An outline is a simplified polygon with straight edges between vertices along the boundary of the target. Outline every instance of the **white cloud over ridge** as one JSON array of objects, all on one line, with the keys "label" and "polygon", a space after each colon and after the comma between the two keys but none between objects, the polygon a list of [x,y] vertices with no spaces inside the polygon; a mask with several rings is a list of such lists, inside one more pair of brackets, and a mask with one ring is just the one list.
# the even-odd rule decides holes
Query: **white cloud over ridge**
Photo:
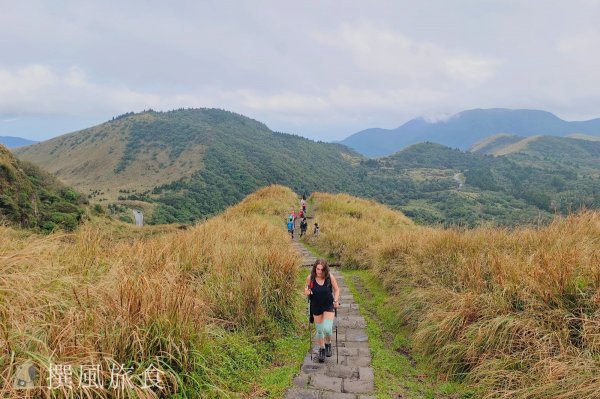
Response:
[{"label": "white cloud over ridge", "polygon": [[[567,119],[582,119],[599,116],[600,96],[596,89],[600,83],[600,32],[596,26],[600,10],[599,1],[575,0],[571,3],[549,0],[541,8],[537,2],[448,2],[441,0],[419,3],[407,1],[339,2],[296,3],[266,0],[259,2],[181,2],[178,6],[144,1],[83,3],[68,0],[54,5],[41,1],[13,3],[0,14],[0,36],[11,39],[2,43],[5,55],[0,62],[0,119],[34,118],[38,115],[86,116],[97,121],[127,112],[147,109],[166,110],[183,107],[218,107],[245,114],[279,131],[288,131],[323,140],[338,139],[368,127],[395,127],[416,116],[447,115],[470,108],[519,107],[545,109]],[[28,135],[0,126],[0,134]]]},{"label": "white cloud over ridge", "polygon": [[207,99],[199,96],[175,94],[169,95],[138,91],[125,87],[98,84],[91,81],[82,69],[76,66],[71,67],[64,71],[57,71],[47,65],[30,65],[14,70],[0,69],[0,108],[4,113],[14,115],[25,115],[33,113],[46,114],[58,114],[65,113],[89,115],[98,112],[117,114],[123,110],[157,108],[202,107],[211,102]]}]

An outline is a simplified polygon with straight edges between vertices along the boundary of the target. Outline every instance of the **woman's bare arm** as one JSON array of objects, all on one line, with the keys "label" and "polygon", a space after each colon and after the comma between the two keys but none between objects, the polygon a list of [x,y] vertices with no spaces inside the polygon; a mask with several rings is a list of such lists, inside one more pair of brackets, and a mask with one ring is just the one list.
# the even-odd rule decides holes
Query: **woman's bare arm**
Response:
[{"label": "woman's bare arm", "polygon": [[310,274],[309,274],[306,279],[305,291],[304,292],[306,296],[310,295],[312,293],[310,289]]},{"label": "woman's bare arm", "polygon": [[333,290],[334,302],[335,307],[337,307],[338,304],[339,306],[339,296],[340,292],[338,284],[336,279],[334,275],[330,273],[331,282]]}]

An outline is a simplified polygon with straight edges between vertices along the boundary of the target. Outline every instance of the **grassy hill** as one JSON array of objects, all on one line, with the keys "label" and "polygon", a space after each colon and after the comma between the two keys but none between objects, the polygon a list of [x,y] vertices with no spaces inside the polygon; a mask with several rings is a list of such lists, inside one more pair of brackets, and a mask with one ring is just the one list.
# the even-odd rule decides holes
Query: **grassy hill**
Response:
[{"label": "grassy hill", "polygon": [[[383,335],[392,351],[414,356],[423,354],[451,379],[465,382],[473,388],[477,398],[557,398],[572,399],[597,397],[600,348],[598,344],[600,306],[598,301],[600,266],[597,261],[600,230],[600,212],[585,212],[564,218],[558,217],[550,225],[515,229],[481,228],[470,230],[423,227],[400,222],[402,215],[391,215],[387,207],[341,196],[318,193],[311,199],[322,223],[321,236],[307,238],[318,250],[351,266],[366,269],[370,278],[362,279],[359,274],[352,275],[360,284],[358,291],[368,298],[374,294],[367,290],[369,284],[383,285],[389,298],[376,302],[367,314],[386,326]],[[378,392],[411,398],[410,383],[399,382],[393,378],[399,368],[376,352],[373,357]],[[349,227],[361,234],[338,234]]]},{"label": "grassy hill", "polygon": [[556,162],[565,165],[588,165],[594,169],[600,168],[598,161],[600,156],[599,146],[600,139],[599,137],[580,134],[574,134],[567,137],[544,136],[540,135],[525,138],[513,135],[506,135],[502,134],[489,137],[473,146],[469,151],[473,153],[499,156],[517,154],[525,155],[535,160],[551,162]]},{"label": "grassy hill", "polygon": [[72,230],[78,225],[84,213],[81,206],[85,201],[80,194],[59,182],[55,177],[26,162],[20,162],[4,147],[0,145],[0,220],[4,220],[11,224],[18,225],[24,227],[41,229],[45,231],[51,231],[58,227]]},{"label": "grassy hill", "polygon": [[502,134],[493,135],[477,143],[471,147],[468,151],[479,154],[483,154],[494,155],[500,150],[506,147],[516,143],[524,139],[525,138],[515,135],[511,134],[507,134],[501,133]]},{"label": "grassy hill", "polygon": [[525,161],[529,157],[529,162],[541,165],[557,164],[566,167],[571,167],[582,171],[597,172],[600,167],[600,141],[580,138],[574,138],[543,136],[538,136],[522,140],[497,152],[495,155],[507,155],[512,159]]},{"label": "grassy hill", "polygon": [[[185,134],[186,123],[167,126],[153,112],[134,115],[126,115],[95,127],[65,135],[27,147],[16,149],[15,154],[21,159],[35,162],[64,181],[91,197],[92,202],[97,202],[102,199],[114,201],[123,192],[143,192],[162,184],[190,176],[203,166],[204,147],[199,137],[192,135],[186,139]],[[176,137],[177,133],[185,137]]]},{"label": "grassy hill", "polygon": [[[598,208],[600,204],[600,143],[557,137],[538,137],[525,139],[509,146],[520,150],[504,156],[491,156],[459,151],[435,143],[424,143],[411,146],[389,157],[371,160],[367,164],[372,166],[369,175],[378,186],[372,197],[381,202],[400,206],[395,206],[409,216],[422,220],[451,224],[456,223],[474,226],[486,221],[503,224],[521,224],[532,220],[545,221],[555,212],[566,213],[582,208]],[[465,178],[463,187],[458,189],[457,175]]]},{"label": "grassy hill", "polygon": [[590,208],[597,208],[600,204],[600,142],[581,135],[569,137],[538,136],[524,139],[501,149],[495,153],[498,159],[505,158],[522,168],[528,175],[522,175],[523,182],[527,182],[531,190],[537,191],[539,198],[546,197],[543,202],[548,203],[553,211],[557,210],[563,214],[583,207]]},{"label": "grassy hill", "polygon": [[15,151],[21,159],[34,161],[89,196],[92,202],[108,203],[119,201],[125,205],[139,205],[129,201],[143,201],[152,205],[153,215],[151,223],[180,222],[191,222],[223,210],[227,206],[233,205],[258,188],[273,183],[285,184],[298,192],[310,192],[320,188],[334,192],[357,189],[356,166],[362,157],[343,146],[316,142],[298,136],[272,132],[264,124],[240,115],[216,109],[196,109],[165,112],[148,112],[124,115],[104,124]]}]

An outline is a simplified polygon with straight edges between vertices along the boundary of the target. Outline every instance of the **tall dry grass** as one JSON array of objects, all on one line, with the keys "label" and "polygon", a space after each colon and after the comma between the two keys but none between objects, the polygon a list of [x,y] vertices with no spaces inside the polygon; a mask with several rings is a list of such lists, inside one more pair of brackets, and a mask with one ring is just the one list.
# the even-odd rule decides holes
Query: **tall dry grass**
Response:
[{"label": "tall dry grass", "polygon": [[[224,334],[248,331],[259,340],[273,333],[275,324],[291,323],[298,261],[297,255],[286,242],[288,238],[281,224],[288,209],[296,205],[297,197],[291,190],[278,186],[271,186],[256,193],[219,216],[185,231],[174,231],[170,228],[160,235],[155,227],[150,235],[139,233],[142,229],[102,222],[83,226],[76,233],[41,236],[0,226],[0,393],[3,398],[23,394],[12,389],[12,379],[15,366],[27,360],[35,360],[42,368],[42,379],[47,377],[47,367],[50,363],[80,365],[101,363],[105,372],[110,364],[126,364],[139,373],[152,363],[169,373],[165,390],[156,392],[134,388],[124,393],[125,397],[162,397],[172,394],[213,397],[232,394],[231,390],[212,368],[211,359],[216,359]],[[61,392],[39,389],[33,393],[44,398],[52,395],[106,397],[119,396],[119,391],[110,390]]]},{"label": "tall dry grass", "polygon": [[383,241],[391,231],[413,226],[413,222],[402,214],[380,205],[373,201],[358,198],[343,194],[314,193],[310,199],[315,207],[315,222],[319,223],[321,234],[318,239],[309,234],[307,238],[311,244],[319,248],[322,253],[339,260],[347,266],[357,268],[367,268],[370,264],[373,257],[373,249],[374,245]]},{"label": "tall dry grass", "polygon": [[[413,329],[415,348],[430,355],[441,369],[456,378],[464,379],[480,390],[482,396],[498,398],[600,398],[600,264],[600,212],[584,212],[564,218],[559,218],[546,227],[514,229],[484,228],[460,231],[379,223],[363,223],[347,211],[348,197],[319,195],[315,198],[317,217],[331,224],[332,229],[360,227],[341,231],[322,230],[322,236],[314,242],[318,246],[362,266],[370,266],[393,295],[399,316]],[[371,210],[362,213],[380,213],[389,219],[390,209],[374,204]]]}]

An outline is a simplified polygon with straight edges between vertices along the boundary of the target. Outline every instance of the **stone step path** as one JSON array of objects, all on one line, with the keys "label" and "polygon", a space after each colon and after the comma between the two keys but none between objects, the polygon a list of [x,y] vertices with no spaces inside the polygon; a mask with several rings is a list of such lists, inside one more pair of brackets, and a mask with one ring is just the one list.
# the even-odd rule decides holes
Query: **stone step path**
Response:
[{"label": "stone step path", "polygon": [[[315,263],[317,259],[300,241],[300,234],[299,221],[296,222],[297,226],[294,233],[294,238],[292,241],[292,245],[300,252],[301,256],[302,266],[311,266]],[[309,231],[307,234],[311,234]]]},{"label": "stone step path", "polygon": [[304,245],[298,241],[296,237],[294,237],[294,241],[292,243],[293,246],[300,252],[301,256],[301,261],[302,266],[312,266],[316,262],[317,258],[309,251],[308,251]]},{"label": "stone step path", "polygon": [[[371,357],[366,330],[366,322],[359,312],[359,308],[345,283],[343,276],[332,268],[331,270],[337,279],[340,290],[340,306],[337,313],[337,354],[336,347],[335,325],[332,340],[333,356],[326,358],[324,363],[318,363],[318,350],[314,337],[315,327],[311,324],[311,332],[313,336],[312,361],[310,351],[305,358],[299,374],[294,378],[294,387],[288,390],[285,395],[285,399],[374,399],[374,376],[371,364]],[[339,355],[339,364],[336,360]]]}]

